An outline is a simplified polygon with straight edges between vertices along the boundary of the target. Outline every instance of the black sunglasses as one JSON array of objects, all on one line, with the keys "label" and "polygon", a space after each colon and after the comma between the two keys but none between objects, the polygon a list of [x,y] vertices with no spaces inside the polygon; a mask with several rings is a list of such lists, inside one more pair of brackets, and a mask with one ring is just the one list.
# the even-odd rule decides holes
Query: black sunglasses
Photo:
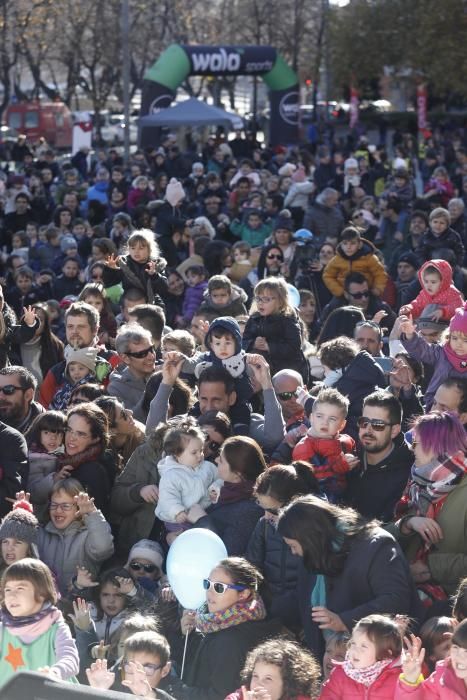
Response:
[{"label": "black sunglasses", "polygon": [[385,428],[394,426],[393,424],[379,419],[372,419],[364,417],[360,417],[357,421],[358,428],[365,429],[369,425],[371,425],[372,429],[378,432],[382,432]]},{"label": "black sunglasses", "polygon": [[363,292],[358,292],[353,294],[349,292],[349,295],[355,299],[369,298],[369,291],[365,291]]},{"label": "black sunglasses", "polygon": [[275,254],[268,254],[267,257],[267,259],[272,259],[283,260],[283,256]]},{"label": "black sunglasses", "polygon": [[136,562],[133,562],[129,564],[129,568],[134,571],[139,571],[143,570],[147,573],[152,573],[157,570],[158,566],[151,564],[144,564]]},{"label": "black sunglasses", "polygon": [[132,352],[128,351],[122,354],[124,354],[128,355],[130,357],[137,359],[142,359],[146,357],[149,353],[154,353],[155,355],[156,350],[154,345],[152,345],[146,349],[140,351]]},{"label": "black sunglasses", "polygon": [[26,390],[21,387],[20,387],[13,385],[9,384],[2,387],[0,387],[0,393],[4,393],[6,396],[10,396],[14,394],[17,391],[24,391]]},{"label": "black sunglasses", "polygon": [[286,401],[290,400],[292,398],[296,398],[297,396],[298,390],[293,391],[277,393],[276,394],[277,398],[281,400]]}]

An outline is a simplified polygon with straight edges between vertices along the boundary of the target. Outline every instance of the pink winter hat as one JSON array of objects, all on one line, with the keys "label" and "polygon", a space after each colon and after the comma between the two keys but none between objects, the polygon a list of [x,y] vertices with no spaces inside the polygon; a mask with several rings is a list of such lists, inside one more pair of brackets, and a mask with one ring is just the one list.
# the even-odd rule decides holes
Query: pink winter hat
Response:
[{"label": "pink winter hat", "polygon": [[467,337],[467,303],[465,303],[463,307],[460,307],[456,309],[455,313],[450,322],[449,329],[451,331],[458,331],[464,333]]}]

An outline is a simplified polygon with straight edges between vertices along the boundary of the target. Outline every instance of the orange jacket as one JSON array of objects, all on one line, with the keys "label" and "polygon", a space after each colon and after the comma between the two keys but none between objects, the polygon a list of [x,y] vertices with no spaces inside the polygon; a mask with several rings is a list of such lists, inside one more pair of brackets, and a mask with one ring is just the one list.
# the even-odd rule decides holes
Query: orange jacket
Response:
[{"label": "orange jacket", "polygon": [[370,290],[375,290],[378,295],[382,295],[386,286],[388,275],[375,253],[376,249],[373,244],[365,239],[362,239],[362,247],[351,257],[346,256],[342,249],[340,243],[337,247],[336,254],[329,262],[324,269],[322,276],[323,281],[329,290],[334,296],[339,297],[343,295],[344,291],[344,283],[346,276],[352,272],[358,272],[364,275],[368,282]]}]

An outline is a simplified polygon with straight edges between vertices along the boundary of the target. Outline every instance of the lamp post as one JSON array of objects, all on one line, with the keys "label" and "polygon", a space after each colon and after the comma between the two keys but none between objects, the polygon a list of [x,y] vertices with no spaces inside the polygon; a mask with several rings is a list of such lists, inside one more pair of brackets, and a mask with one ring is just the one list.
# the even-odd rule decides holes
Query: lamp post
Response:
[{"label": "lamp post", "polygon": [[122,49],[122,60],[123,94],[124,116],[124,162],[128,165],[129,157],[129,136],[130,100],[130,60],[129,37],[129,0],[122,0],[121,13],[121,27]]}]

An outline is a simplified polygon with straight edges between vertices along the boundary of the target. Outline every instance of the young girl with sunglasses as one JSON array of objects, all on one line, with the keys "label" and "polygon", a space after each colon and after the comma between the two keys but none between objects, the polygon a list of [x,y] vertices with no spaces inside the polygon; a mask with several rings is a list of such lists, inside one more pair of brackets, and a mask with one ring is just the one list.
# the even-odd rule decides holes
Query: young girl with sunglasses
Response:
[{"label": "young girl with sunglasses", "polygon": [[181,621],[182,634],[194,633],[195,628],[202,638],[197,653],[188,666],[184,680],[191,687],[192,697],[201,697],[205,700],[218,700],[235,691],[241,684],[240,674],[247,654],[251,650],[266,637],[271,637],[279,633],[279,623],[265,621],[266,610],[258,591],[263,578],[259,571],[245,559],[237,557],[230,557],[220,561],[204,581],[206,592],[206,602],[196,611],[185,611]]},{"label": "young girl with sunglasses", "polygon": [[51,573],[47,566],[38,559],[25,558],[10,565],[3,575],[0,586],[1,609],[0,620],[0,687],[15,673],[23,671],[33,671],[42,673],[55,680],[64,681],[72,681],[79,670],[78,654],[75,643],[60,611],[56,608],[57,594]]},{"label": "young girl with sunglasses", "polygon": [[255,287],[253,311],[245,327],[242,344],[244,351],[258,353],[264,356],[270,366],[272,375],[283,369],[294,369],[301,374],[305,383],[309,380],[309,369],[302,350],[303,338],[298,313],[290,304],[287,286],[284,279],[277,277],[269,277],[259,282]]}]

